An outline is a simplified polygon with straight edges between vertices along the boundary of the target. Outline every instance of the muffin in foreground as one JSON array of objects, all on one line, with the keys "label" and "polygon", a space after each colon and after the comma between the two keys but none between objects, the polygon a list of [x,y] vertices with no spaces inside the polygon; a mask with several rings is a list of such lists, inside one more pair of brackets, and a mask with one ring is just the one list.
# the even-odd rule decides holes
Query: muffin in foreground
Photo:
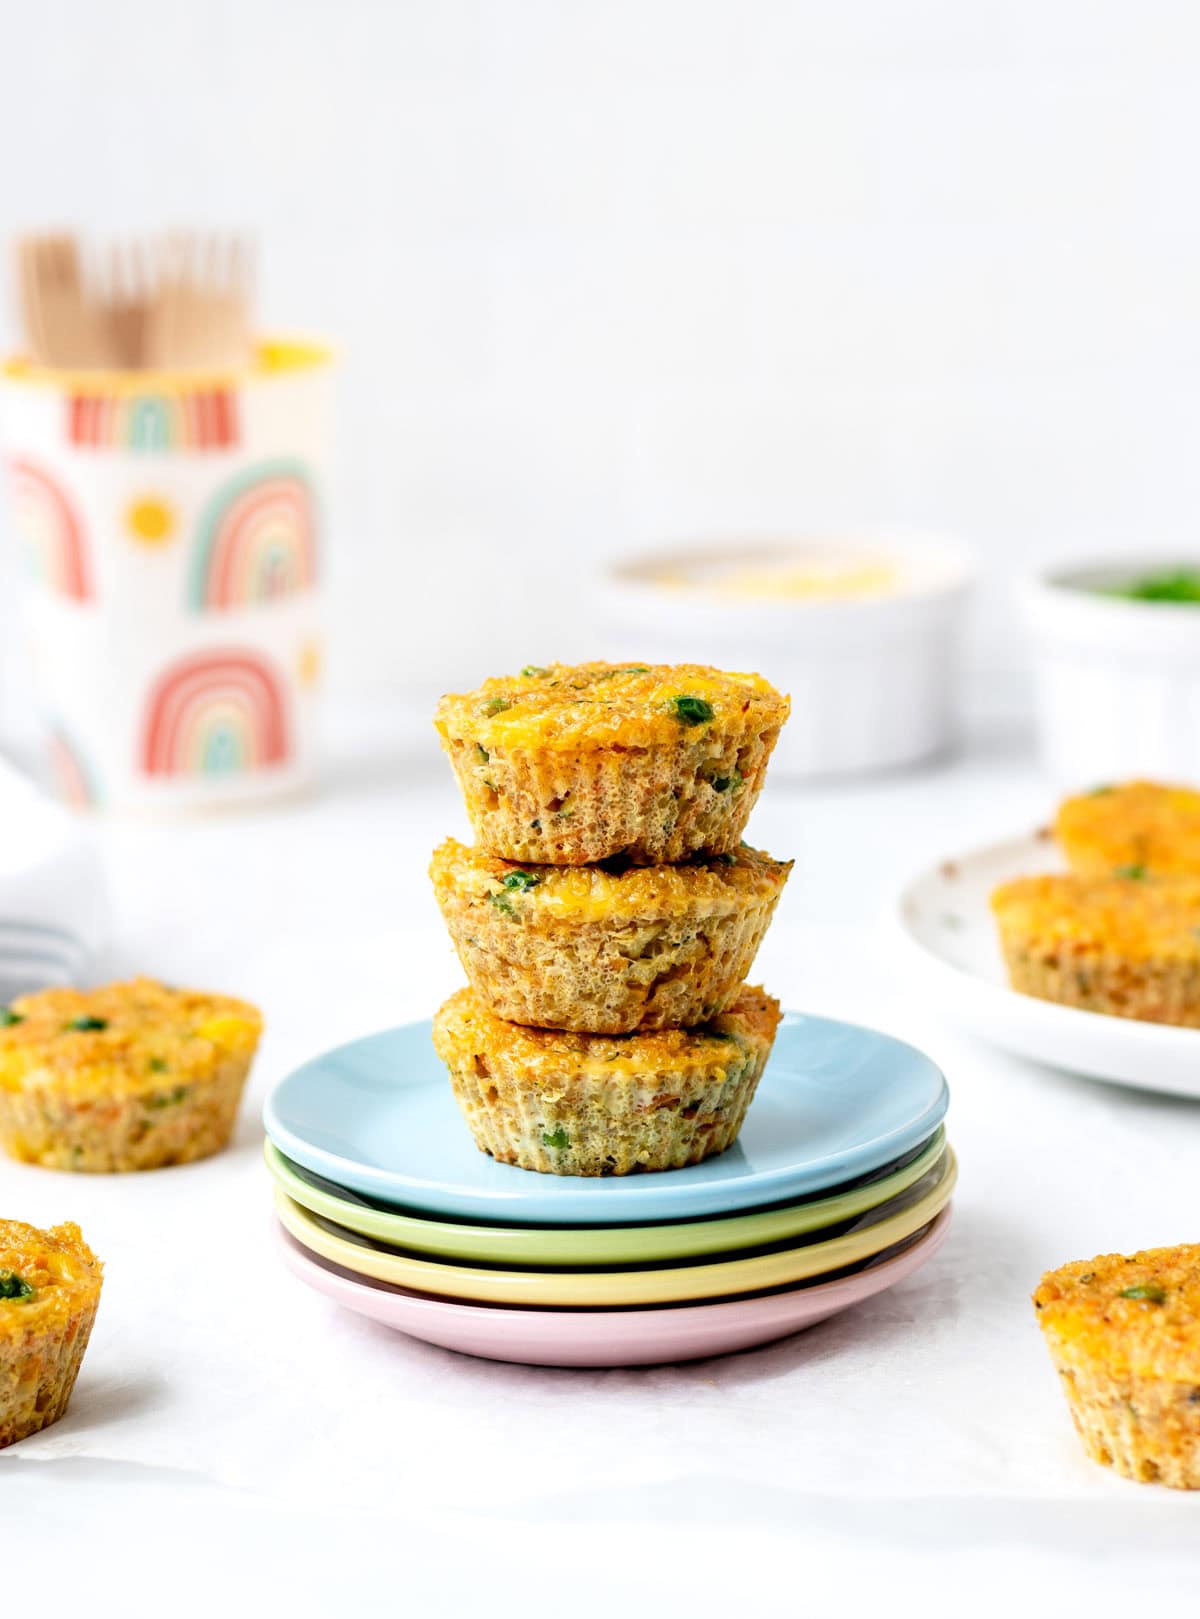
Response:
[{"label": "muffin in foreground", "polygon": [[261,1018],[255,1007],[233,998],[171,988],[143,978],[92,990],[52,989],[23,997],[0,1011],[0,1146],[15,1159],[54,1168],[98,1172],[141,1170],[188,1162],[214,1154],[227,1143],[261,1031]]},{"label": "muffin in foreground", "polygon": [[700,1028],[604,1036],[525,1028],[494,1017],[470,988],[459,991],[444,1004],[434,1019],[433,1038],[437,1053],[448,1068],[454,1093],[478,1147],[498,1160],[548,1174],[598,1176],[683,1167],[723,1151],[736,1139],[770,1052],[781,1015],[778,1002],[758,988],[744,987],[725,1012]]},{"label": "muffin in foreground", "polygon": [[673,863],[701,851],[712,854],[735,851],[764,780],[767,762],[789,711],[789,702],[757,674],[723,672],[699,665],[657,666],[592,663],[575,666],[528,667],[516,676],[489,680],[471,693],[443,697],[434,724],[455,771],[478,842],[484,850],[507,860],[578,866],[620,857],[633,864]]},{"label": "muffin in foreground", "polygon": [[1055,834],[1073,871],[1081,874],[1106,876],[1122,873],[1144,877],[1200,876],[1200,793],[1188,788],[1136,781],[1116,786],[1102,786],[1063,802],[1056,817]]},{"label": "muffin in foreground", "polygon": [[1074,1007],[1121,1017],[1200,1028],[1200,878],[1159,883],[1135,878],[1091,878],[1072,875],[1045,875],[1017,879],[998,888],[991,898],[1012,987],[1022,993]]},{"label": "muffin in foreground", "polygon": [[74,1224],[65,1224],[43,1231],[18,1221],[0,1219],[0,1448],[15,1443],[56,1421],[66,1412],[97,1312],[102,1284],[102,1267]]},{"label": "muffin in foreground", "polygon": [[1089,1456],[1131,1479],[1185,1489],[1200,1489],[1200,1244],[1141,1251],[1131,1256],[1109,1255],[1069,1264],[1045,1274],[1033,1297],[1045,1339],[1073,1418]]},{"label": "muffin in foreground", "polygon": [[610,1034],[701,1024],[724,1010],[738,994],[770,921],[792,866],[743,845],[734,853],[668,866],[611,871],[600,867],[517,866],[448,839],[435,852],[430,870],[437,900],[475,995],[498,1017],[543,1028]]}]

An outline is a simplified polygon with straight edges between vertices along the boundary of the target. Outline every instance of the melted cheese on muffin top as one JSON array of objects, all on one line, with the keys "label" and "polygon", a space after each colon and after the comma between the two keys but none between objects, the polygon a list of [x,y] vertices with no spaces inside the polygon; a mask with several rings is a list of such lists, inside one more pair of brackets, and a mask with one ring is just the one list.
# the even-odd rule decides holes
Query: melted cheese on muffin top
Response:
[{"label": "melted cheese on muffin top", "polygon": [[473,739],[483,752],[493,747],[511,750],[534,748],[567,749],[580,747],[639,748],[672,741],[705,727],[737,731],[755,731],[784,723],[791,705],[758,674],[725,672],[703,665],[624,665],[597,662],[578,665],[527,666],[518,676],[490,678],[473,692],[442,697],[434,721],[443,737]]}]

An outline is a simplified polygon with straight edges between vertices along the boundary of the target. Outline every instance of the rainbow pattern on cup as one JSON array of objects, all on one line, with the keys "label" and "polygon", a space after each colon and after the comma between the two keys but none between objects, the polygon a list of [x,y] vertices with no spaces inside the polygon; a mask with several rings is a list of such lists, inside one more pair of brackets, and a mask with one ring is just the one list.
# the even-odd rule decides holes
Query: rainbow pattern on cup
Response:
[{"label": "rainbow pattern on cup", "polygon": [[49,731],[49,750],[51,767],[61,798],[74,809],[94,808],[100,801],[100,794],[93,774],[76,743],[68,738],[61,726],[53,724]]},{"label": "rainbow pattern on cup", "polygon": [[82,522],[68,494],[45,469],[19,456],[10,462],[15,525],[24,542],[35,572],[52,592],[80,602],[92,600],[94,593]]},{"label": "rainbow pattern on cup", "polygon": [[195,388],[154,394],[80,393],[67,396],[67,438],[72,445],[101,449],[125,449],[138,451],[217,450],[234,448],[241,441],[237,395],[231,388]]},{"label": "rainbow pattern on cup", "polygon": [[238,773],[288,763],[291,751],[283,682],[262,655],[247,649],[217,649],[188,656],[169,666],[152,685],[144,712],[140,766],[150,776],[202,776]]},{"label": "rainbow pattern on cup", "polygon": [[188,581],[188,604],[196,611],[220,610],[278,600],[312,588],[317,578],[316,537],[316,504],[311,481],[301,462],[288,460],[259,464],[225,485],[212,500],[197,524]]}]

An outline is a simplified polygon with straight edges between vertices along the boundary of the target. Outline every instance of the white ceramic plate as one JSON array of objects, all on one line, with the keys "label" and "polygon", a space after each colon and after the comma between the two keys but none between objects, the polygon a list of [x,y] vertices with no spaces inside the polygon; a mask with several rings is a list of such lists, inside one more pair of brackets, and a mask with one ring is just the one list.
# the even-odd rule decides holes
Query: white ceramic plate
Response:
[{"label": "white ceramic plate", "polygon": [[995,887],[1014,877],[1066,869],[1057,848],[1045,834],[1016,838],[945,861],[915,878],[900,894],[896,915],[901,951],[919,989],[951,1021],[1009,1052],[1095,1079],[1200,1098],[1200,1031],[1126,1019],[1059,1005],[1017,993],[1009,987],[988,898]]}]

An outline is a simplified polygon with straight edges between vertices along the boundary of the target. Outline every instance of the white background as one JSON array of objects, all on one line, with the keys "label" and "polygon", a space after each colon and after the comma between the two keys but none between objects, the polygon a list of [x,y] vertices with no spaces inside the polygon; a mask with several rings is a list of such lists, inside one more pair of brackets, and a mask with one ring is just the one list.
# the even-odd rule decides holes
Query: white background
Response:
[{"label": "white background", "polygon": [[333,334],[344,353],[335,545],[340,584],[333,678],[344,690],[434,684],[574,649],[572,627],[535,618],[603,554],[666,536],[895,521],[954,530],[978,544],[988,567],[974,659],[986,671],[1019,667],[1006,589],[1015,569],[1046,554],[1192,540],[1200,477],[1195,370],[1200,347],[1200,219],[1194,174],[1200,139],[1200,9],[1187,0],[331,0],[42,0],[3,8],[4,95],[0,99],[0,234],[64,220],[102,231],[196,221],[254,227],[263,245],[265,318]]}]

